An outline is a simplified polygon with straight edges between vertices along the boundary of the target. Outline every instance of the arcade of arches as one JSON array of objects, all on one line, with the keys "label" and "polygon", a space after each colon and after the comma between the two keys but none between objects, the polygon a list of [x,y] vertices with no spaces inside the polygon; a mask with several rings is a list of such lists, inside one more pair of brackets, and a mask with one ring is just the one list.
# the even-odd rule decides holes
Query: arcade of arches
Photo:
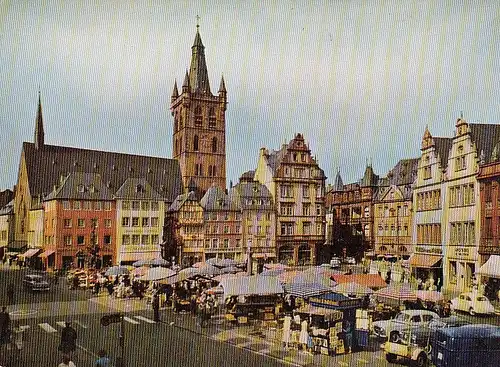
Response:
[{"label": "arcade of arches", "polygon": [[288,244],[280,246],[278,250],[278,262],[284,264],[307,265],[313,264],[315,261],[315,244],[300,243],[302,244]]}]

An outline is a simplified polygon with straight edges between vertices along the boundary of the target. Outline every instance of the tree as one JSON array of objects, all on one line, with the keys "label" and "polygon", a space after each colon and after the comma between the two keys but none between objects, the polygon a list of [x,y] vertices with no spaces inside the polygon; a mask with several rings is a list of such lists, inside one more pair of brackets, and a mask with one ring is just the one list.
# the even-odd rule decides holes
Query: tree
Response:
[{"label": "tree", "polygon": [[162,258],[166,260],[171,260],[173,256],[178,264],[180,260],[178,257],[178,247],[179,243],[177,233],[178,222],[173,213],[167,213],[164,224],[163,233],[163,240],[161,246],[161,252]]}]

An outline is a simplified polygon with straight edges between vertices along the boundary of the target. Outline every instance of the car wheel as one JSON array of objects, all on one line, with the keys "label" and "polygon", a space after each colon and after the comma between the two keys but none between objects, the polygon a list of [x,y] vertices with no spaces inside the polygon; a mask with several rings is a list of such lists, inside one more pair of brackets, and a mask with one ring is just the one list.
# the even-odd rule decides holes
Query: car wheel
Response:
[{"label": "car wheel", "polygon": [[417,357],[416,361],[415,361],[414,365],[418,367],[425,367],[428,365],[428,361],[427,356],[424,352],[421,352]]},{"label": "car wheel", "polygon": [[471,316],[475,316],[476,314],[476,313],[472,307],[469,309],[469,313]]},{"label": "car wheel", "polygon": [[391,353],[387,353],[386,356],[386,360],[391,363],[395,362],[397,358],[397,355]]},{"label": "car wheel", "polygon": [[401,340],[400,335],[398,332],[391,332],[389,340],[396,343],[400,341]]}]

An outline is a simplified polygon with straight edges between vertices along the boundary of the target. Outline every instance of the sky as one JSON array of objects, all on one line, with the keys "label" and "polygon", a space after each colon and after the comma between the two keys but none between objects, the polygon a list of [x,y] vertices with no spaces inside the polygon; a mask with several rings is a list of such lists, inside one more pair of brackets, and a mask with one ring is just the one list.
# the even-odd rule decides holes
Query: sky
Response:
[{"label": "sky", "polygon": [[224,1],[60,1],[0,0],[0,147],[0,191],[15,186],[23,141],[33,141],[39,90],[41,95],[46,144],[172,158],[172,119],[169,107],[174,81],[181,85],[190,62],[198,15],[200,33],[204,46],[212,94],[216,93],[223,74],[229,102],[226,113],[227,182],[237,182],[241,174],[256,167],[260,147],[277,150],[301,132],[331,184],[339,170],[344,183],[356,182],[362,177],[367,163],[371,164],[376,174],[383,176],[402,159],[419,157],[422,138],[426,125],[433,136],[453,137],[456,119],[461,115],[469,122],[500,123],[500,4],[499,0],[469,1],[330,1]]}]

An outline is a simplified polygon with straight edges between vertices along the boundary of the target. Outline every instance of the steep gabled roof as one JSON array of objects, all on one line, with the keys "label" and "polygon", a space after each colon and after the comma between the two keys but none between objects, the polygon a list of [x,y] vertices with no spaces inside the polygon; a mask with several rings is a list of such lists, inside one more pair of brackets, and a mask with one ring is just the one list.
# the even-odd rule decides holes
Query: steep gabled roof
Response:
[{"label": "steep gabled roof", "polygon": [[175,212],[179,210],[187,201],[196,201],[197,203],[197,198],[195,192],[191,191],[189,193],[185,193],[177,196],[177,197],[168,209],[169,212]]},{"label": "steep gabled roof", "polygon": [[207,191],[200,201],[200,205],[207,211],[223,210],[240,210],[240,206],[238,202],[231,200],[230,196],[226,194],[220,187],[213,186],[207,190]]},{"label": "steep gabled roof", "polygon": [[480,156],[482,152],[485,159],[484,163],[491,163],[494,159],[492,161],[492,153],[494,148],[500,140],[500,124],[469,123],[469,127],[471,136],[471,140],[475,143],[477,151],[478,159]]},{"label": "steep gabled roof", "polygon": [[60,184],[55,187],[45,198],[45,200],[62,199],[99,200],[113,200],[113,192],[102,182],[101,175],[97,173],[73,172],[61,180]]},{"label": "steep gabled roof", "polygon": [[159,195],[166,201],[172,202],[183,190],[182,178],[178,161],[174,159],[161,158],[102,151],[59,146],[45,145],[43,149],[35,149],[35,143],[23,142],[23,150],[27,172],[29,188],[32,197],[44,196],[52,192],[54,185],[59,185],[61,176],[65,177],[74,172],[81,172],[99,174],[102,182],[112,193],[116,192],[128,178],[134,177],[139,178],[144,178]]},{"label": "steep gabled roof", "polygon": [[133,177],[131,178],[127,178],[123,185],[118,189],[114,195],[115,198],[129,199],[150,200],[160,200],[162,197],[156,191],[147,181],[145,178],[137,178]]},{"label": "steep gabled roof", "polygon": [[[229,195],[232,201],[237,202],[241,208],[250,207],[254,207],[257,205],[264,210],[268,210],[273,208],[273,197],[271,193],[267,187],[257,181],[251,182],[241,182],[236,185],[230,190]],[[252,204],[247,203],[247,199],[253,200]],[[262,202],[262,204],[258,204],[259,202],[259,198]]]},{"label": "steep gabled roof", "polygon": [[415,181],[417,174],[419,158],[414,158],[410,159],[403,159],[399,161],[396,165],[390,172],[390,184],[399,186],[400,185],[411,185]]},{"label": "steep gabled roof", "polygon": [[441,167],[444,170],[447,166],[449,153],[453,142],[453,138],[433,137],[434,142],[436,151],[439,155]]}]

